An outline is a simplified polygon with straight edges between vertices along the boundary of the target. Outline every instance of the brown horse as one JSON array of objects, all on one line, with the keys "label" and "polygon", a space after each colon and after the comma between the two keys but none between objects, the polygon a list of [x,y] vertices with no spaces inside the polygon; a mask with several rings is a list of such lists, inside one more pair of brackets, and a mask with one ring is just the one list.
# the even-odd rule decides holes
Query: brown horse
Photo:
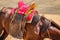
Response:
[{"label": "brown horse", "polygon": [[[23,30],[22,26],[25,26],[22,24],[25,24],[25,18],[22,18],[25,16],[21,15],[20,15],[15,12],[14,13],[16,14],[10,15],[9,16],[9,12],[10,12],[12,8],[8,8],[10,7],[7,8],[5,7],[1,9],[0,12],[0,29],[1,27],[0,32],[3,30],[4,30],[4,32],[2,36],[1,37],[2,39],[6,39],[4,38],[7,37],[8,34],[12,35],[14,37],[19,39],[23,38]],[[17,8],[16,9],[17,11]],[[23,20],[24,20],[24,21],[23,22]]]},{"label": "brown horse", "polygon": [[[60,40],[60,26],[56,25],[55,22],[51,21],[44,17],[37,14],[35,14],[35,16],[33,18],[32,23],[26,23],[25,28],[26,31],[24,32],[25,36],[24,34],[24,40],[44,40],[44,38],[49,38],[53,40]],[[37,12],[36,11],[36,13],[37,13]]]}]

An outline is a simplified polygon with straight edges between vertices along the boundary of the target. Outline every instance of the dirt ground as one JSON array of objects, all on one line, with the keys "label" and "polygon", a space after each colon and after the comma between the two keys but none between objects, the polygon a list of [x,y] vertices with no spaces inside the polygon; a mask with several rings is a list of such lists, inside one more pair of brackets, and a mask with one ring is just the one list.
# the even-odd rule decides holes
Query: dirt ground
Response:
[{"label": "dirt ground", "polygon": [[[55,21],[59,26],[60,24],[60,0],[21,0],[23,1],[28,5],[32,4],[34,1],[36,4],[36,8],[34,9],[38,10],[39,14],[44,16],[49,19]],[[0,10],[1,8],[2,7],[17,7],[17,2],[20,0],[0,0]],[[5,40],[7,40],[12,39],[8,37],[9,38]]]}]

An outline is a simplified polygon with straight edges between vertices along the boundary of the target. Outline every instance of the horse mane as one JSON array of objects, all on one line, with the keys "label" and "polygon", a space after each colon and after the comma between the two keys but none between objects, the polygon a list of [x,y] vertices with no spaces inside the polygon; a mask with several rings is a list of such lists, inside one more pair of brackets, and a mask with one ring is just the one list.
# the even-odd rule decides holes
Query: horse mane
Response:
[{"label": "horse mane", "polygon": [[[36,26],[39,21],[41,21],[43,24],[41,28],[40,29],[40,33],[42,33],[46,31],[47,29],[51,24],[51,22],[43,16],[41,16],[37,14],[36,13],[33,17],[32,23],[31,24],[35,26]],[[39,25],[39,24],[38,23],[38,25]]]},{"label": "horse mane", "polygon": [[51,27],[51,22],[43,16],[41,16],[40,20],[41,20],[43,24],[41,28],[40,29],[40,33],[43,33],[47,31],[45,30],[47,30],[50,25]]},{"label": "horse mane", "polygon": [[34,14],[31,24],[35,26],[36,26],[37,22],[38,24],[39,18],[40,17],[37,13],[35,14]]}]

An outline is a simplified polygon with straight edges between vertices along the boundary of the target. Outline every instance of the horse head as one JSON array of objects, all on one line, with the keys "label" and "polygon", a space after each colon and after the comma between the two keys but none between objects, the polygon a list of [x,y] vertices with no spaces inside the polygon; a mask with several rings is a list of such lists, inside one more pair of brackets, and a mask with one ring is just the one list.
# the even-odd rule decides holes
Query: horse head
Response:
[{"label": "horse head", "polygon": [[[4,7],[1,9],[0,14],[1,14],[0,17],[1,21],[0,22],[3,28],[6,30],[7,34],[9,34],[13,36],[13,37],[22,38],[23,38],[24,27],[26,23],[26,19],[28,11],[31,11],[29,10],[34,9],[34,7],[36,5],[33,4],[30,6],[29,7],[24,15],[18,14],[18,12],[15,12],[19,10],[17,7],[15,10],[14,10],[12,15],[10,14],[12,9],[14,8],[7,7],[9,8]],[[32,7],[32,6],[33,6],[33,7]]]},{"label": "horse head", "polygon": [[[14,9],[9,7],[8,8],[4,7],[5,8],[2,8],[1,12],[0,10],[1,16],[0,15],[1,22],[0,22],[2,26],[6,31],[8,35],[9,34],[13,36],[14,37],[19,38],[23,38],[23,27],[26,25],[24,25],[26,21],[23,15],[21,15],[17,13],[16,12],[16,16],[15,14],[11,15],[10,14],[11,9]],[[15,16],[14,17],[14,15],[15,15]]]}]

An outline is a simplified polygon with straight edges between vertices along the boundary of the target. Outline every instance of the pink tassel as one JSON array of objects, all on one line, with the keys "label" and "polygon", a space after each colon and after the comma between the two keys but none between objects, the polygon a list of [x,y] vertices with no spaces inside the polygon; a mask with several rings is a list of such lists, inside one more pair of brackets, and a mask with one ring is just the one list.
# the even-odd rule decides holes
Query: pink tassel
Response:
[{"label": "pink tassel", "polygon": [[19,1],[18,3],[18,7],[19,9],[18,14],[24,14],[26,11],[28,7],[23,1]]}]

